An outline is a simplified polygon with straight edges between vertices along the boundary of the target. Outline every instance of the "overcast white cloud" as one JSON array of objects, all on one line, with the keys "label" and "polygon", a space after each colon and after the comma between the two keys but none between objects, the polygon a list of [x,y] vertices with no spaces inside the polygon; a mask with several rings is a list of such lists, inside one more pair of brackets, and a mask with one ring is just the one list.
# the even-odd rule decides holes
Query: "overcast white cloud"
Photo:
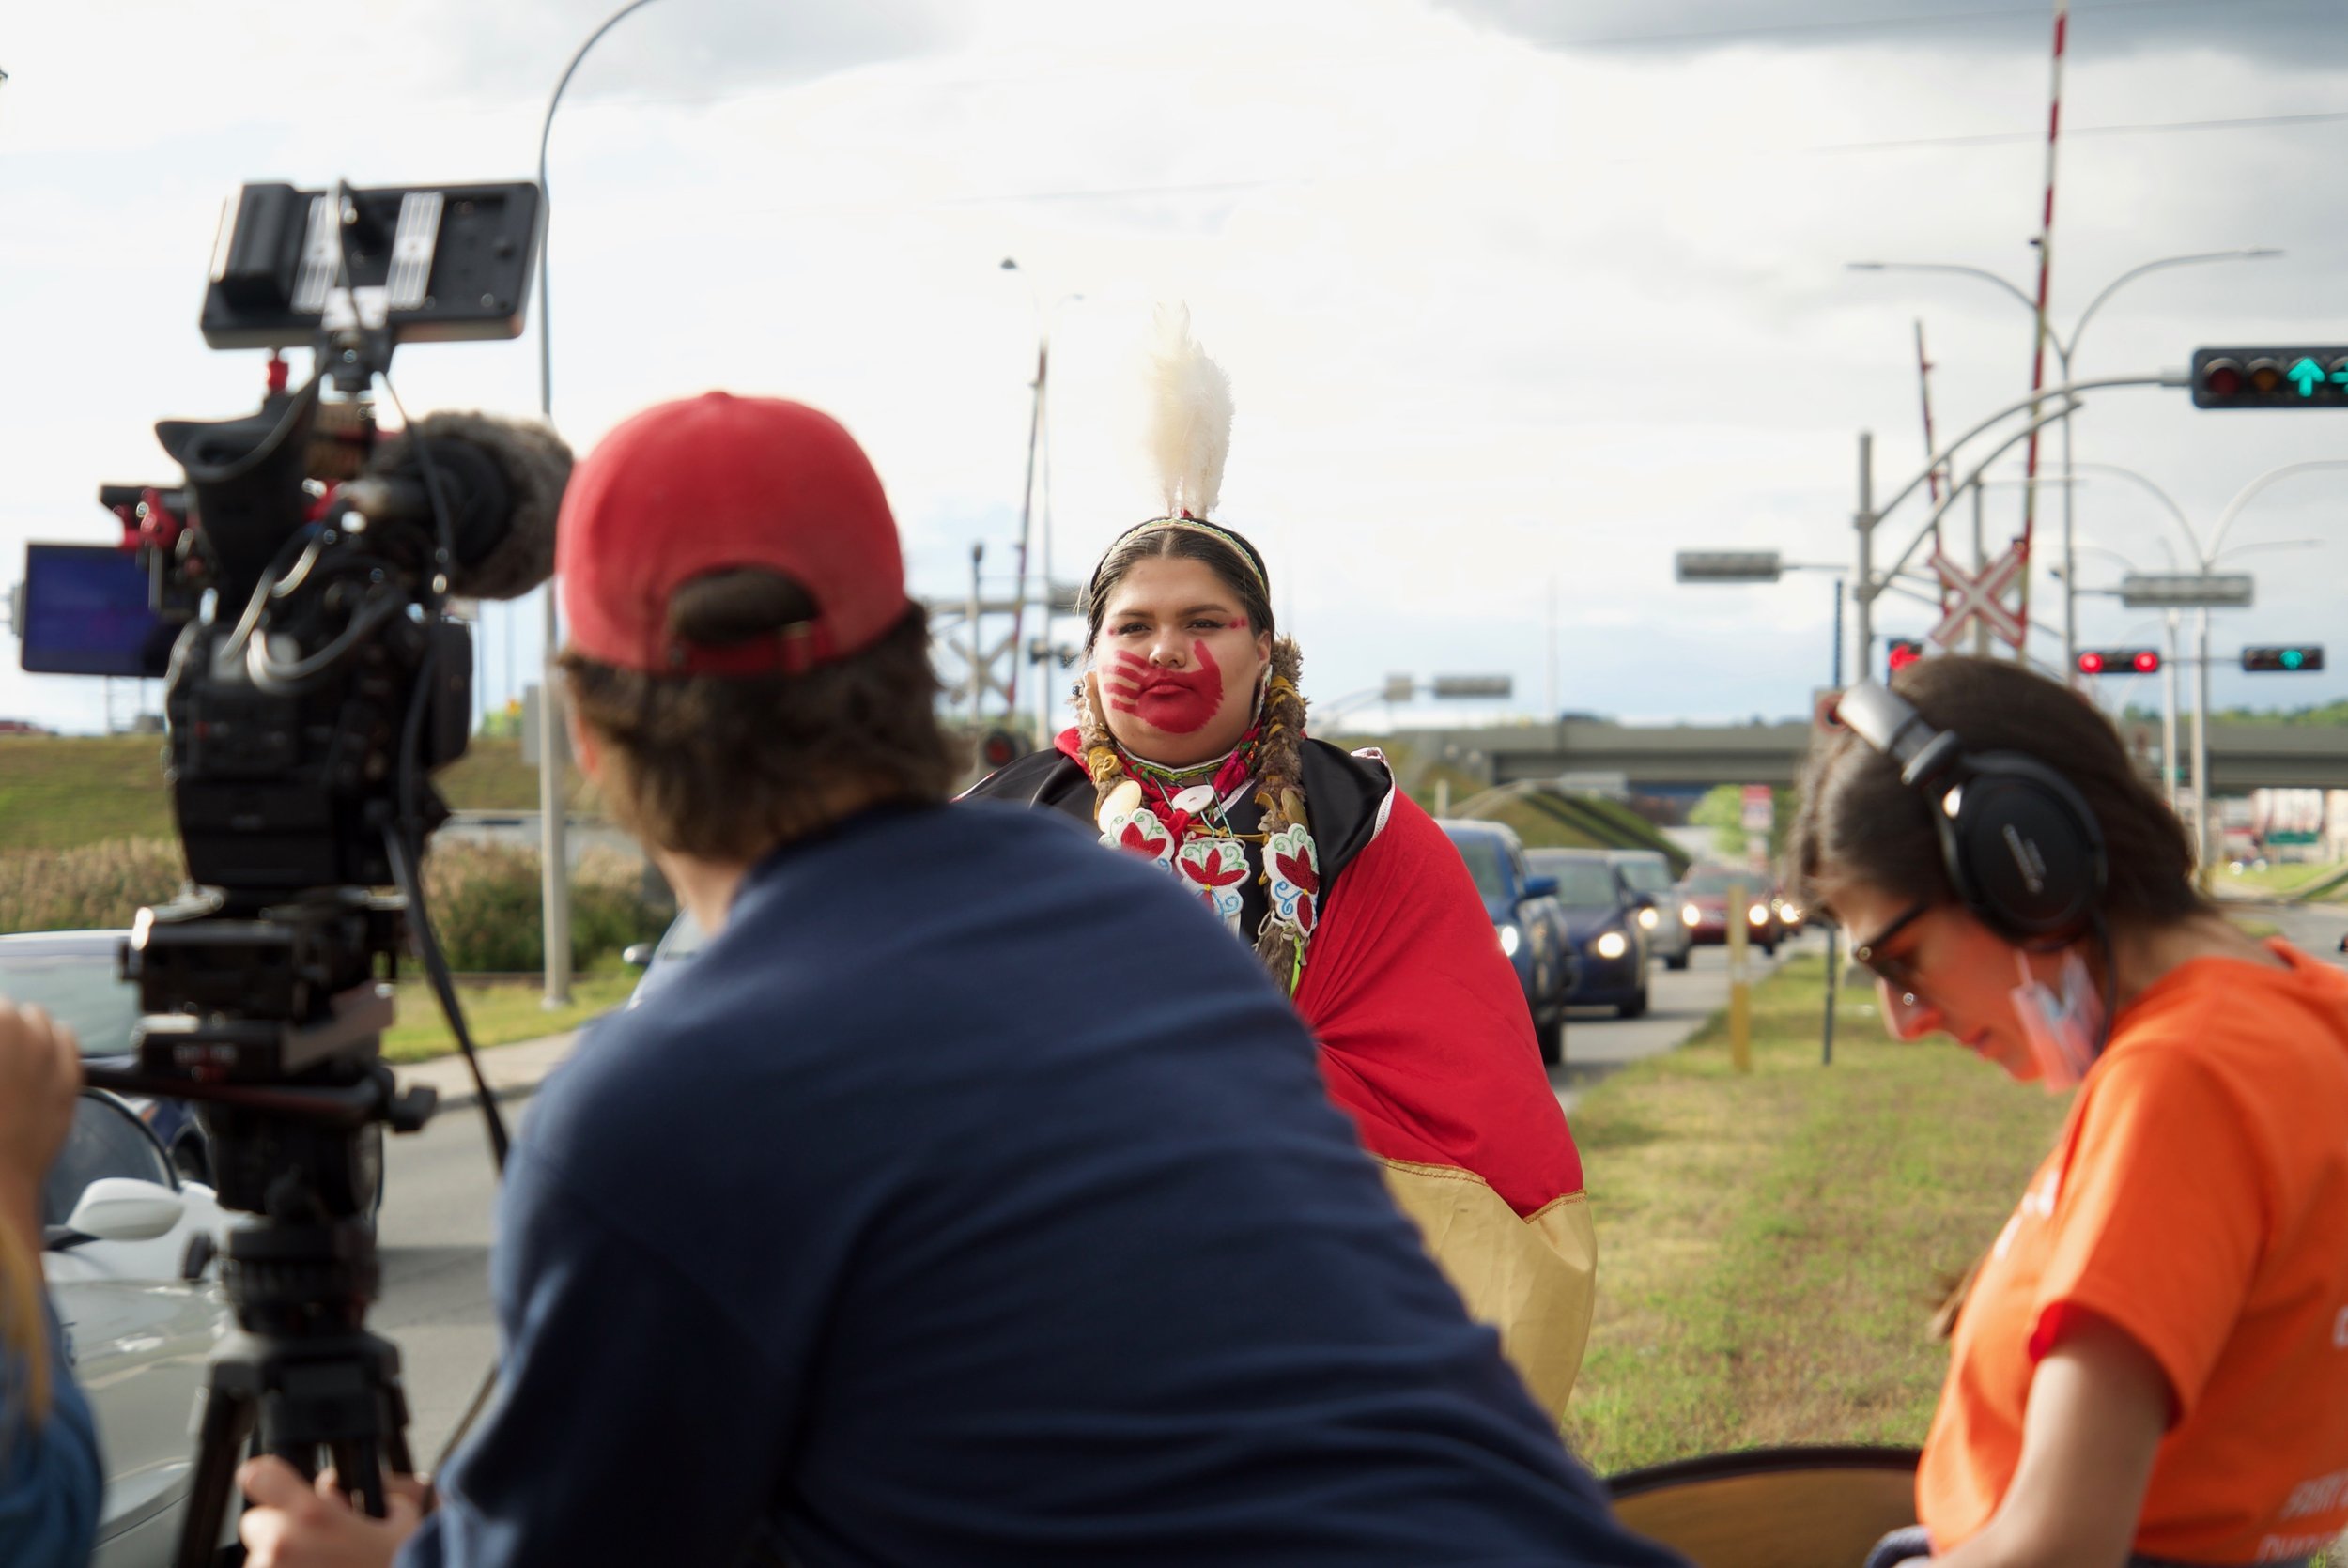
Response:
[{"label": "overcast white cloud", "polygon": [[[2031,324],[2014,300],[1962,280],[1846,274],[1855,256],[1962,261],[2029,280],[2047,89],[2043,12],[1946,21],[1960,1],[1537,6],[1506,0],[1209,0],[1181,12],[1048,0],[804,7],[661,0],[622,24],[581,70],[554,133],[556,416],[581,447],[642,403],[715,385],[798,395],[838,412],[872,449],[901,515],[920,588],[958,593],[979,541],[991,576],[1011,566],[1038,312],[1054,323],[1050,470],[1056,566],[1068,577],[1155,501],[1136,456],[1138,346],[1153,300],[1182,298],[1236,385],[1239,415],[1225,511],[1265,545],[1318,696],[1372,686],[1390,669],[1509,671],[1528,711],[1545,700],[1548,585],[1557,584],[1562,706],[1652,718],[1797,713],[1827,671],[1826,581],[1708,592],[1670,583],[1676,548],[1771,544],[1804,561],[1847,558],[1856,430],[1873,427],[1885,483],[1921,462],[1911,330],[1926,320],[1942,426],[1963,425],[2024,391]],[[0,562],[30,538],[103,538],[96,483],[163,473],[153,419],[232,412],[258,390],[255,355],[206,353],[192,324],[219,197],[241,179],[396,181],[517,177],[532,168],[545,93],[606,6],[543,0],[489,8],[421,0],[386,8],[89,4],[0,27]],[[2172,272],[2136,284],[2096,318],[2079,363],[2103,374],[2180,365],[2197,341],[2348,340],[2339,280],[2348,242],[2348,99],[2337,6],[2244,0],[2224,7],[2076,6],[2053,291],[2060,323],[2121,269],[2174,252],[2277,244],[2285,259]],[[2318,415],[2196,415],[2177,392],[2113,392],[2079,417],[2080,456],[2143,469],[2205,527],[2233,490],[2274,464],[2348,453],[2348,429]],[[2262,609],[2220,621],[2219,648],[2260,635],[2346,643],[2339,475],[2278,484],[2229,540],[2325,539],[2320,548],[2254,555]],[[396,375],[409,407],[535,407],[533,344],[403,349]],[[2127,484],[2101,477],[2079,493],[2085,538],[2157,566],[2168,522]],[[85,685],[20,675],[0,667],[0,714],[94,726],[99,699]],[[2309,700],[2348,689],[2348,676],[2219,680],[2219,700]],[[495,614],[485,639],[493,688],[535,659],[531,617]],[[2152,628],[2099,598],[2081,607],[2088,641],[2143,638]],[[2231,130],[2110,130],[2216,118],[2262,121]],[[1637,32],[1709,35],[1696,43],[1600,44]],[[2007,491],[1989,515],[1993,548],[2016,522]],[[1881,630],[1917,633],[1926,610],[1887,609]]]}]

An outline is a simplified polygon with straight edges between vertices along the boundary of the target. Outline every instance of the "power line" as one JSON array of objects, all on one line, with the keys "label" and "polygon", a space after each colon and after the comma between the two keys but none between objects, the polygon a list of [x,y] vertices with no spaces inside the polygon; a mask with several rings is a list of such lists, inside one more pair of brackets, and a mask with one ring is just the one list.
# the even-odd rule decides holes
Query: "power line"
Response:
[{"label": "power line", "polygon": [[[1536,43],[1553,48],[1597,49],[1731,41],[1749,38],[1815,37],[1838,34],[1919,30],[1979,23],[2027,20],[2044,23],[2048,11],[2042,4],[1918,15],[1797,22],[1721,28],[1583,38],[1543,38],[1528,35]],[[2188,9],[2208,10],[2206,0],[2084,0],[2071,8],[2076,12],[2110,12]],[[2233,0],[2237,6],[2253,0]]]},{"label": "power line", "polygon": [[[2267,126],[2332,124],[2348,121],[2348,110],[2197,120],[2064,127],[2066,136],[2088,136],[2170,133],[2245,129]],[[1830,144],[1804,149],[1812,153],[1825,153],[1998,145],[2042,140],[2043,130]]]}]

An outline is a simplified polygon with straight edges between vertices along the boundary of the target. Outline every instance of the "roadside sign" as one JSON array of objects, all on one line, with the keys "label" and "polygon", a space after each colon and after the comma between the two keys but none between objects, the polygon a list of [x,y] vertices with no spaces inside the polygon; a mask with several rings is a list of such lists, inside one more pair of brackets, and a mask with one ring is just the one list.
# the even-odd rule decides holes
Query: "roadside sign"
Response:
[{"label": "roadside sign", "polygon": [[1774,825],[1773,792],[1769,786],[1749,785],[1743,787],[1741,792],[1741,825],[1747,833],[1768,834]]},{"label": "roadside sign", "polygon": [[1432,695],[1438,699],[1510,698],[1513,688],[1512,677],[1505,675],[1437,675],[1431,683]]}]

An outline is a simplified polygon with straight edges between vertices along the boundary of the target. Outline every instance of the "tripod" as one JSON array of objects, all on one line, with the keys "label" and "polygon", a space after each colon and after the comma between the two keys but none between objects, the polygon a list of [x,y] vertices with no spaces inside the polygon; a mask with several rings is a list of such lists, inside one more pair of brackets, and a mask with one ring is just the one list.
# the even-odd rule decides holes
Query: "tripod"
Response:
[{"label": "tripod", "polygon": [[[125,1092],[195,1099],[211,1138],[221,1202],[262,1218],[230,1234],[224,1252],[223,1288],[238,1325],[213,1350],[202,1396],[190,1501],[176,1559],[178,1568],[209,1568],[226,1522],[238,1466],[250,1443],[315,1477],[322,1455],[371,1515],[384,1516],[383,1469],[411,1470],[398,1349],[363,1327],[381,1283],[369,1211],[381,1182],[367,1134],[379,1123],[397,1132],[420,1130],[435,1109],[435,1090],[397,1092],[391,1068],[379,1059],[379,1031],[392,1021],[390,986],[362,980],[298,1007],[294,977],[359,976],[381,944],[391,908],[365,900],[331,899],[267,910],[259,919],[227,919],[206,908],[158,914],[128,953],[150,1003],[241,994],[248,1007],[238,1013],[168,1011],[150,1014],[139,1027],[139,1070],[88,1073],[91,1082]],[[288,983],[283,995],[270,995],[270,976]]]},{"label": "tripod", "polygon": [[408,1415],[396,1346],[363,1328],[363,1311],[379,1288],[373,1236],[365,1221],[341,1218],[322,1223],[269,1225],[239,1230],[230,1236],[224,1264],[224,1285],[239,1325],[212,1352],[201,1400],[195,1468],[177,1558],[178,1568],[209,1568],[225,1526],[238,1467],[250,1441],[314,1476],[322,1453],[368,1514],[380,1518],[387,1513],[381,1473],[413,1469],[405,1434]]}]

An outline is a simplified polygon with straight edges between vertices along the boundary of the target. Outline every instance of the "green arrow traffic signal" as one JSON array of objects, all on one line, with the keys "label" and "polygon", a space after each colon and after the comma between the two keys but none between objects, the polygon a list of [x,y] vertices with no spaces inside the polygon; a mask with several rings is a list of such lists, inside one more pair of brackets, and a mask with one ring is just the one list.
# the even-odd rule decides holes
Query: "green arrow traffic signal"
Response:
[{"label": "green arrow traffic signal", "polygon": [[2285,346],[2203,347],[2194,352],[2188,377],[2194,407],[2204,409],[2348,408],[2348,345],[2322,346],[2303,343]]}]

